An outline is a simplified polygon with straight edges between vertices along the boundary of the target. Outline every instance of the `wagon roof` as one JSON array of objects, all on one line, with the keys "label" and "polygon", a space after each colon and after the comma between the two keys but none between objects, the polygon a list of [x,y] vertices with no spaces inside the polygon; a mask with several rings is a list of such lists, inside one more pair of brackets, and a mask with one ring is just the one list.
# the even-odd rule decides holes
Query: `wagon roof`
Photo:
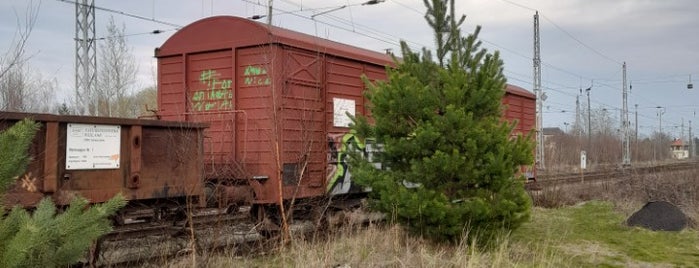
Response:
[{"label": "wagon roof", "polygon": [[186,53],[192,53],[243,47],[258,46],[262,44],[279,44],[314,51],[318,51],[325,54],[364,61],[379,65],[388,65],[393,63],[391,57],[385,54],[344,44],[306,34],[261,23],[243,18],[231,16],[216,16],[203,19],[190,24],[179,30],[173,35],[159,48],[155,52],[155,57],[162,57]]},{"label": "wagon roof", "polygon": [[536,99],[536,95],[531,92],[521,87],[509,84],[506,85],[506,90],[508,93],[528,98],[532,99]]},{"label": "wagon roof", "polygon": [[[155,50],[155,58],[182,54],[221,50],[239,47],[245,47],[258,46],[264,44],[279,44],[307,50],[320,52],[324,54],[363,61],[379,65],[390,66],[394,64],[393,60],[389,55],[345,44],[282,28],[261,23],[248,19],[232,16],[215,16],[196,21],[186,26],[175,33],[160,47]],[[506,89],[508,93],[528,98],[535,99],[534,94],[520,87],[508,84]]]}]

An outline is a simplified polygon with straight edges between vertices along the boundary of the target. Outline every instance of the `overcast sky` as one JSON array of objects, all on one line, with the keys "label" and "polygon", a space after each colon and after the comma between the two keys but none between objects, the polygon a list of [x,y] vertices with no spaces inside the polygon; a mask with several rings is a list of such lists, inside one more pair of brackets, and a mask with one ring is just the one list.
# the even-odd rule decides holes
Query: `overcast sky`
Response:
[{"label": "overcast sky", "polygon": [[[632,88],[629,98],[630,120],[634,125],[635,104],[638,104],[639,132],[648,133],[658,130],[657,106],[666,107],[662,119],[663,131],[679,137],[682,120],[687,132],[689,119],[699,126],[694,114],[699,107],[699,86],[692,90],[686,89],[690,74],[699,82],[699,2],[688,0],[458,0],[457,5],[458,12],[467,15],[463,32],[472,32],[476,25],[482,25],[480,38],[489,51],[499,50],[505,64],[505,73],[510,83],[532,91],[533,21],[534,9],[540,12],[542,83],[547,98],[544,104],[544,125],[564,128],[575,121],[575,102],[580,90],[591,86],[591,108],[607,108],[618,120],[622,102],[622,61],[628,64],[627,78]],[[362,0],[274,0],[273,25],[282,27],[380,52],[390,49],[397,51],[399,40],[406,40],[413,48],[432,47],[433,36],[423,17],[425,9],[422,0],[388,0],[376,5],[361,5]],[[176,31],[175,25],[184,26],[204,17],[219,15],[247,17],[266,14],[268,0],[127,0],[117,1],[95,0],[96,7],[112,10],[96,10],[97,37],[103,37],[108,19],[112,15],[116,22],[126,27],[127,39],[139,64],[139,87],[154,85],[155,63],[152,52]],[[32,57],[28,64],[44,77],[56,79],[61,87],[59,98],[68,96],[74,87],[75,29],[75,4],[52,0],[42,0],[39,17],[27,50]],[[3,0],[0,4],[0,51],[6,51],[17,26],[17,16],[23,16],[28,0]],[[157,35],[147,34],[155,29],[166,31]],[[585,95],[581,100],[581,105],[587,105]],[[327,11],[331,12],[318,15],[311,19],[312,15]]]}]

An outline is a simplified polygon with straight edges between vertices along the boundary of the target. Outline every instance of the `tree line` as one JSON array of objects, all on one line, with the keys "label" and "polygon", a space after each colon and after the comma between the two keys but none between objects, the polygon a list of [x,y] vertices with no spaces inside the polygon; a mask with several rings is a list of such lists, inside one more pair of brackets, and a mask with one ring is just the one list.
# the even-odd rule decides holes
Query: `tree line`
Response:
[{"label": "tree line", "polygon": [[123,117],[132,118],[150,114],[147,110],[155,109],[157,105],[157,94],[155,85],[138,88],[137,79],[138,66],[126,39],[125,26],[119,26],[111,17],[106,27],[106,37],[99,39],[96,79],[93,89],[82,92],[72,92],[72,96],[58,96],[61,89],[57,79],[35,71],[30,61],[37,54],[27,53],[27,45],[30,41],[30,37],[37,21],[40,5],[30,2],[22,17],[18,15],[15,35],[10,42],[9,49],[0,56],[0,110],[14,112],[28,112]]},{"label": "tree line", "polygon": [[[600,108],[591,110],[589,119],[585,116],[581,116],[577,123],[573,123],[569,129],[549,128],[549,130],[559,130],[545,133],[545,151],[546,171],[556,172],[580,170],[581,150],[586,152],[588,169],[600,169],[616,167],[622,163],[623,152],[622,133],[617,118],[612,117],[608,109]],[[631,164],[645,164],[673,160],[671,145],[675,138],[680,138],[690,151],[688,138],[672,137],[669,133],[656,131],[648,135],[640,135],[631,128],[629,144]],[[695,138],[694,145],[699,144],[699,139]],[[581,113],[586,116],[587,111]],[[693,151],[697,153],[697,148]]]}]

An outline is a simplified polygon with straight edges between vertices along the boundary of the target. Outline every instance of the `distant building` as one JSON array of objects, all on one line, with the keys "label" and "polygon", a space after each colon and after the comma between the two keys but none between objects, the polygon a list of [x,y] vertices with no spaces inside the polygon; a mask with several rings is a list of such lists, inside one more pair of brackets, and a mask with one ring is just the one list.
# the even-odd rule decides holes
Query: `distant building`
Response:
[{"label": "distant building", "polygon": [[675,139],[671,144],[671,149],[672,157],[675,159],[687,159],[689,156],[689,146],[686,144],[680,139]]},{"label": "distant building", "polygon": [[557,136],[561,136],[565,134],[563,130],[562,130],[558,127],[544,127],[543,130],[544,139],[547,139],[551,137]]},{"label": "distant building", "polygon": [[543,129],[544,143],[546,148],[550,150],[556,148],[556,139],[552,139],[550,138],[563,136],[565,134],[564,131],[557,127],[544,127]]}]

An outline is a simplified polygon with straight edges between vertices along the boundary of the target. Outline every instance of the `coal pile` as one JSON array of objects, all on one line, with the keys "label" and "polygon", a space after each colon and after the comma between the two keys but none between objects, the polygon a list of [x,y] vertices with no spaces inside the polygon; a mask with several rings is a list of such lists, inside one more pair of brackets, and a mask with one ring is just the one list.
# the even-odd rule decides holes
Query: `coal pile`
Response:
[{"label": "coal pile", "polygon": [[649,202],[642,208],[629,217],[627,221],[627,225],[641,227],[655,231],[679,231],[685,228],[688,223],[688,218],[677,206],[665,201],[656,201],[652,202]]}]

